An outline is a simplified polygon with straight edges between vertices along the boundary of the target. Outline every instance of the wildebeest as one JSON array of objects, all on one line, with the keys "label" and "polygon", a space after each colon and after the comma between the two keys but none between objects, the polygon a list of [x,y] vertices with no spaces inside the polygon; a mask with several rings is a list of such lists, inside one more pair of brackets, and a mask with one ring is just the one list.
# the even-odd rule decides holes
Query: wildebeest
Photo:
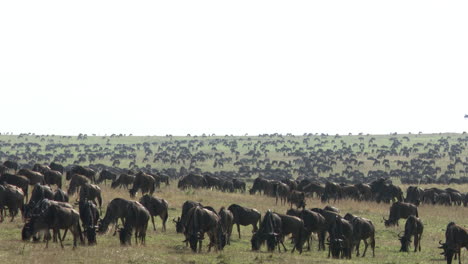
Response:
[{"label": "wildebeest", "polygon": [[363,240],[365,245],[365,248],[362,257],[365,257],[366,252],[369,245],[366,239],[370,239],[370,243],[372,251],[373,257],[375,257],[375,228],[373,224],[370,220],[365,218],[357,217],[349,213],[345,215],[344,219],[348,220],[351,224],[353,228],[353,232],[352,239],[353,247],[356,246],[356,256],[360,256],[360,241]]},{"label": "wildebeest", "polygon": [[25,218],[29,218],[32,208],[39,202],[44,199],[46,199],[53,200],[54,194],[50,187],[48,186],[37,183],[36,185],[35,183],[29,202],[24,207],[24,212]]},{"label": "wildebeest", "polygon": [[15,175],[6,173],[0,176],[0,184],[5,183],[13,185],[19,187],[23,192],[27,203],[28,199],[28,192],[30,183],[29,179],[24,176]]},{"label": "wildebeest", "polygon": [[188,220],[187,215],[188,211],[192,208],[196,206],[200,206],[203,207],[203,205],[201,203],[192,201],[185,201],[182,206],[182,211],[181,215],[177,220],[173,219],[173,221],[176,225],[176,232],[179,233],[184,233],[185,231],[186,225]]},{"label": "wildebeest", "polygon": [[384,218],[385,226],[388,227],[396,224],[398,227],[398,220],[401,218],[406,219],[411,215],[418,217],[418,211],[417,207],[413,204],[400,202],[394,202],[390,208],[389,218],[388,220]]},{"label": "wildebeest", "polygon": [[115,188],[124,186],[127,190],[129,185],[132,185],[135,179],[135,177],[134,175],[124,174],[120,174],[120,176],[115,179],[111,184],[111,188],[115,189]]},{"label": "wildebeest", "polygon": [[111,180],[111,182],[115,181],[117,177],[118,176],[114,173],[108,170],[104,169],[99,174],[99,176],[96,182],[99,184],[103,182],[106,183],[106,180]]},{"label": "wildebeest", "polygon": [[405,200],[405,202],[414,204],[418,206],[423,201],[424,191],[422,188],[415,186],[409,186],[407,189],[407,194]]},{"label": "wildebeest", "polygon": [[4,166],[10,169],[13,169],[16,174],[17,169],[18,171],[19,166],[17,162],[15,161],[8,160],[3,163]]},{"label": "wildebeest", "polygon": [[72,195],[77,192],[78,189],[83,185],[87,183],[89,183],[90,180],[86,177],[83,175],[78,174],[74,174],[71,178],[68,190],[67,189],[67,194],[70,195]]},{"label": "wildebeest", "polygon": [[97,225],[99,217],[99,213],[97,209],[95,204],[88,200],[79,200],[79,213],[82,224],[83,229],[83,233],[85,234],[88,241],[88,245],[93,245],[97,243],[96,238],[96,230],[98,227]]},{"label": "wildebeest", "polygon": [[58,188],[62,188],[62,173],[58,172],[60,171],[51,170],[47,170],[43,173],[44,175],[46,184],[51,185],[55,184]]},{"label": "wildebeest", "polygon": [[0,222],[3,222],[4,218],[4,208],[8,208],[11,217],[11,221],[13,221],[15,216],[17,215],[19,210],[23,215],[24,199],[24,194],[22,190],[18,187],[13,185],[8,184],[0,184]]},{"label": "wildebeest", "polygon": [[246,226],[248,225],[252,225],[253,227],[253,232],[257,231],[258,227],[257,228],[257,223],[260,221],[261,215],[256,209],[252,209],[235,204],[231,204],[228,208],[229,211],[231,211],[234,217],[234,221],[233,223],[237,225],[238,235],[239,235],[239,239],[241,238],[240,231],[240,225]]},{"label": "wildebeest", "polygon": [[303,236],[307,243],[307,248],[309,251],[311,247],[310,243],[311,233],[316,233],[318,237],[318,250],[325,250],[325,237],[327,230],[325,219],[320,213],[314,212],[310,210],[306,210],[289,209],[287,212],[288,215],[296,216],[302,219],[304,223],[304,227],[305,231]]},{"label": "wildebeest", "polygon": [[156,229],[154,221],[154,216],[158,216],[161,218],[162,222],[162,232],[166,231],[166,222],[168,218],[168,203],[165,199],[153,197],[147,194],[145,194],[145,195],[141,197],[139,202],[148,210],[151,216],[151,220],[153,225],[154,231],[156,231]]},{"label": "wildebeest", "polygon": [[330,226],[328,231],[329,233],[329,252],[328,256],[332,255],[333,259],[334,258],[344,257],[349,259],[352,257],[353,233],[353,227],[351,223],[345,219],[340,216],[337,216]]},{"label": "wildebeest", "polygon": [[337,199],[341,199],[342,197],[342,189],[340,185],[336,183],[331,182],[327,182],[325,186],[324,192],[321,198],[321,201],[324,202],[330,202],[328,201],[332,198],[333,198],[335,203]]},{"label": "wildebeest", "polygon": [[260,250],[261,245],[266,241],[267,245],[268,251],[273,251],[277,245],[280,249],[279,244],[284,242],[281,239],[281,228],[282,224],[280,216],[274,213],[269,210],[268,209],[263,218],[259,228],[256,232],[253,233],[251,240],[251,244],[252,250],[256,251]]},{"label": "wildebeest", "polygon": [[95,177],[96,173],[93,169],[84,167],[82,166],[76,165],[72,167],[71,170],[66,172],[66,179],[69,180],[73,177],[74,174],[78,174],[82,175],[86,177],[92,182],[96,182],[96,181]]},{"label": "wildebeest", "polygon": [[220,218],[220,222],[226,232],[226,244],[230,245],[230,238],[232,233],[232,229],[234,224],[234,216],[231,211],[225,208],[226,207],[221,207],[218,213],[218,214]]},{"label": "wildebeest", "polygon": [[147,227],[150,216],[150,214],[144,206],[138,202],[132,201],[125,210],[125,220],[124,227],[118,231],[120,232],[119,237],[121,245],[131,245],[131,240],[132,232],[135,231],[135,242],[137,245],[140,240],[140,244],[144,245],[146,236]]},{"label": "wildebeest", "polygon": [[[284,237],[291,233],[294,242],[294,246],[291,252],[293,252],[297,249],[302,254],[302,247],[304,242],[305,234],[304,223],[301,218],[294,216],[281,214],[277,214],[281,219],[280,240],[284,242]],[[284,250],[287,251],[283,243],[282,243]]]},{"label": "wildebeest", "polygon": [[[29,240],[31,236],[40,231],[52,229],[54,232],[54,234],[59,234],[59,229],[69,230],[73,235],[73,248],[76,248],[77,244],[77,238],[80,238],[81,243],[84,243],[81,228],[79,222],[79,214],[74,209],[68,208],[55,204],[50,204],[46,209],[39,214],[34,214],[26,223],[23,228],[22,232],[22,236],[23,240]],[[60,243],[61,247],[64,248],[62,239],[60,235],[58,236]],[[49,237],[46,237],[46,248],[48,247]]]},{"label": "wildebeest", "polygon": [[376,201],[379,203],[382,201],[386,203],[390,203],[390,201],[394,201],[395,199],[400,202],[404,201],[403,200],[403,193],[400,187],[395,185],[394,185],[386,179],[384,178],[380,178],[370,183],[371,189]]},{"label": "wildebeest", "polygon": [[293,203],[297,208],[301,208],[305,209],[306,204],[305,200],[305,196],[304,192],[294,190],[290,192],[288,198],[288,202],[289,202],[292,209]]},{"label": "wildebeest", "polygon": [[278,203],[278,199],[280,200],[281,204],[286,204],[286,203],[288,200],[290,193],[290,188],[287,184],[280,182],[278,182],[274,184],[274,191],[276,199],[276,204]]},{"label": "wildebeest", "polygon": [[63,165],[59,164],[55,162],[53,162],[49,164],[50,169],[55,171],[59,171],[62,175],[63,174],[65,170],[64,169]]},{"label": "wildebeest", "polygon": [[34,171],[27,169],[20,169],[17,174],[28,178],[30,182],[29,184],[31,185],[35,185],[37,183],[44,185],[46,184],[44,175],[42,173]]},{"label": "wildebeest", "polygon": [[56,189],[55,194],[54,192],[53,200],[63,202],[69,202],[69,196],[61,189]]},{"label": "wildebeest", "polygon": [[299,189],[299,187],[298,186],[298,190],[302,191],[313,197],[314,193],[316,197],[321,197],[323,194],[325,190],[325,187],[315,182],[310,182],[310,183],[306,185]]},{"label": "wildebeest", "polygon": [[274,196],[274,181],[265,179],[261,177],[259,177],[254,180],[252,187],[249,191],[250,194],[254,194],[257,192],[263,192],[264,195]]},{"label": "wildebeest", "polygon": [[451,221],[447,226],[445,234],[446,241],[444,243],[438,242],[442,245],[440,247],[445,251],[441,254],[445,255],[447,262],[447,264],[451,264],[453,257],[458,255],[459,264],[461,264],[461,249],[464,248],[468,249],[468,230],[465,228],[458,225]]},{"label": "wildebeest", "polygon": [[400,252],[408,252],[409,250],[409,245],[411,242],[411,236],[414,236],[414,252],[415,252],[419,249],[420,252],[421,250],[421,240],[424,227],[422,221],[418,218],[413,215],[412,215],[407,218],[407,220],[405,226],[404,235],[402,236],[398,235],[399,239],[401,243],[401,247]]},{"label": "wildebeest", "polygon": [[196,188],[202,188],[207,186],[207,184],[206,180],[203,176],[191,173],[191,174],[188,175],[182,178],[178,181],[178,187],[179,189]]},{"label": "wildebeest", "polygon": [[245,192],[246,190],[246,184],[245,182],[238,179],[234,179],[236,178],[232,179],[234,189],[237,190],[242,191],[240,192]]},{"label": "wildebeest", "polygon": [[93,202],[97,205],[99,205],[99,209],[101,212],[102,202],[101,189],[99,186],[92,184],[88,183],[84,183],[81,187],[80,189],[79,198],[80,201],[84,200],[88,200]]},{"label": "wildebeest", "polygon": [[152,176],[147,174],[140,171],[140,172],[135,175],[135,179],[132,187],[129,191],[130,195],[130,197],[135,197],[136,194],[138,190],[140,190],[143,196],[145,193],[149,193],[151,195],[154,193],[155,189],[155,180]]},{"label": "wildebeest", "polygon": [[192,251],[196,252],[198,247],[198,252],[201,252],[202,245],[202,241],[204,238],[204,233],[208,234],[210,241],[208,248],[209,252],[214,245],[216,250],[222,250],[226,243],[226,233],[223,229],[220,219],[216,212],[207,209],[199,206],[194,206],[196,207],[191,208],[187,214],[187,219],[188,219],[185,232],[189,242]]},{"label": "wildebeest", "polygon": [[115,198],[108,204],[104,218],[100,221],[98,228],[98,231],[101,233],[107,232],[109,224],[113,223],[117,225],[118,219],[121,219],[122,225],[124,225],[125,219],[126,211],[132,201],[121,198]]}]

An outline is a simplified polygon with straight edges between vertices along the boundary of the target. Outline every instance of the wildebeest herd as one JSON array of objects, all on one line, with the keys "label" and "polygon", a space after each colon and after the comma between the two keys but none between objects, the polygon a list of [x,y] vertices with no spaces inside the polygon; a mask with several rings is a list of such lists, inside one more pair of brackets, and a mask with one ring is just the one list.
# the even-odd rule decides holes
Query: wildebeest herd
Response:
[{"label": "wildebeest herd", "polygon": [[[186,245],[196,252],[203,252],[202,241],[208,237],[207,249],[218,251],[230,245],[232,229],[235,224],[241,240],[240,226],[252,225],[252,236],[248,238],[250,242],[250,249],[256,251],[266,244],[268,250],[287,251],[286,237],[292,239],[290,251],[311,250],[311,237],[317,237],[317,250],[328,250],[328,256],[335,258],[351,258],[353,254],[365,257],[369,246],[373,256],[377,254],[375,234],[379,232],[371,220],[349,213],[341,214],[337,208],[325,205],[341,200],[363,201],[389,204],[389,217],[384,219],[385,226],[398,225],[399,219],[407,219],[404,228],[395,238],[401,245],[400,251],[407,252],[414,241],[414,251],[420,250],[424,227],[423,223],[424,217],[418,214],[418,206],[422,204],[454,206],[468,205],[468,196],[454,188],[423,188],[417,183],[463,183],[464,177],[452,178],[449,168],[442,174],[426,155],[436,158],[447,152],[456,167],[467,166],[462,160],[465,143],[453,144],[441,151],[447,141],[441,140],[429,148],[426,154],[400,164],[401,170],[369,170],[367,177],[359,173],[359,162],[353,160],[353,151],[345,148],[335,152],[312,150],[306,156],[298,149],[283,150],[288,155],[296,150],[298,168],[292,169],[291,162],[282,164],[283,169],[263,169],[259,171],[253,166],[245,166],[251,161],[239,160],[239,173],[225,172],[204,172],[194,166],[198,160],[210,159],[202,153],[192,155],[189,169],[176,171],[169,169],[138,168],[135,164],[127,169],[103,166],[93,166],[85,167],[78,165],[61,166],[58,162],[23,164],[8,160],[2,164],[0,180],[0,205],[2,222],[7,209],[12,221],[20,211],[25,222],[21,234],[22,240],[45,241],[47,247],[50,239],[61,244],[69,232],[73,237],[73,245],[84,244],[93,245],[98,244],[99,234],[104,234],[112,227],[122,245],[131,245],[133,235],[135,244],[144,244],[150,217],[155,231],[154,217],[159,216],[162,221],[162,230],[166,231],[166,222],[169,217],[169,201],[153,196],[157,190],[174,182],[180,190],[200,188],[225,192],[271,197],[276,204],[288,204],[289,210],[283,213],[267,210],[262,213],[254,208],[245,207],[235,201],[217,210],[203,202],[187,201],[181,205],[182,213],[173,220]],[[466,244],[464,227],[450,222],[445,231],[446,241],[439,244],[449,264]],[[111,180],[110,188],[124,188],[132,199],[139,197],[138,201],[116,198],[110,201],[103,201],[102,186]],[[385,157],[398,149],[400,155],[414,151],[398,147],[398,140],[393,139],[394,146],[376,153],[377,158],[372,158],[373,163],[385,167],[389,162]],[[266,164],[259,158],[267,151],[260,144],[252,154],[259,168]],[[340,175],[332,175],[333,160],[349,164]],[[407,183],[418,178],[416,183],[405,190],[392,183],[391,177]],[[324,203],[324,208],[312,208],[307,204],[310,196]],[[217,168],[231,161],[215,154]],[[180,162],[187,159],[182,154],[184,150],[178,150]],[[317,176],[329,171],[329,177]],[[365,250],[359,251],[361,239]],[[164,156],[164,150],[156,154]],[[299,176],[292,178],[290,172]],[[62,187],[67,187],[66,192],[62,191]],[[102,211],[103,204],[107,210]]]}]

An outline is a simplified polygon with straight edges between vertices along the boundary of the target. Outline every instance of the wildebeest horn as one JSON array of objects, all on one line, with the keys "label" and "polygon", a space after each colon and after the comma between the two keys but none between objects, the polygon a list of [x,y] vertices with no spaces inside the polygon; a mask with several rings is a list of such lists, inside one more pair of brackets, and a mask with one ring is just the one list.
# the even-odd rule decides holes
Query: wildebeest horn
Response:
[{"label": "wildebeest horn", "polygon": [[402,238],[401,234],[403,231],[399,233],[398,234],[397,236],[399,236],[397,237],[401,239]]},{"label": "wildebeest horn", "polygon": [[439,240],[439,244],[442,245],[443,245],[442,240]]}]

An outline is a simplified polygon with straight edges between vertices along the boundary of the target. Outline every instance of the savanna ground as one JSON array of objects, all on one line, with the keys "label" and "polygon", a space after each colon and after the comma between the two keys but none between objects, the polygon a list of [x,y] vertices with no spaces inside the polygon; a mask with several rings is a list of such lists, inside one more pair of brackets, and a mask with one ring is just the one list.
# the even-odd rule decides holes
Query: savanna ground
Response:
[{"label": "savanna ground", "polygon": [[[234,226],[231,244],[220,252],[206,253],[207,238],[205,239],[203,254],[195,254],[185,247],[183,235],[176,233],[172,219],[180,216],[182,203],[187,200],[199,201],[205,205],[210,205],[217,209],[235,203],[248,207],[257,208],[263,214],[268,208],[284,214],[289,207],[285,205],[276,205],[274,198],[258,195],[235,193],[224,193],[213,190],[193,190],[181,191],[176,188],[176,182],[172,181],[169,187],[162,186],[154,195],[166,199],[170,206],[166,233],[161,233],[161,220],[156,218],[157,232],[149,222],[145,245],[121,247],[117,236],[112,236],[111,232],[98,236],[98,246],[79,246],[76,250],[72,250],[72,236],[68,233],[64,251],[55,243],[50,243],[47,250],[44,243],[23,243],[20,234],[23,223],[19,217],[13,222],[6,221],[0,224],[0,258],[11,263],[333,263],[444,263],[443,258],[440,254],[441,250],[437,248],[439,240],[444,240],[444,231],[447,224],[452,221],[465,226],[468,216],[468,209],[463,207],[452,207],[425,205],[419,206],[419,214],[425,225],[422,241],[422,251],[417,253],[401,253],[397,234],[404,229],[404,220],[400,220],[400,226],[385,228],[381,217],[388,217],[389,204],[377,204],[373,202],[357,202],[346,200],[332,204],[340,209],[342,215],[348,212],[372,220],[376,228],[376,242],[375,259],[369,249],[365,258],[353,256],[352,260],[337,260],[327,258],[327,252],[317,250],[317,242],[314,238],[311,251],[305,251],[301,254],[286,252],[268,253],[263,246],[260,252],[251,252],[250,247],[251,227],[241,227],[242,238],[238,239],[237,230]],[[112,190],[108,185],[101,185],[105,205],[115,197],[130,199],[128,192],[123,189]],[[435,141],[441,136],[411,135],[411,143]],[[314,198],[307,198],[307,208],[326,206]],[[271,153],[269,158],[281,160],[290,158],[278,153]],[[121,139],[129,144],[143,139],[135,137],[122,137]],[[468,184],[451,186],[463,192],[468,192]],[[388,141],[388,137],[375,136],[379,145]],[[14,143],[18,138],[11,136],[1,136],[0,140],[9,140]],[[342,137],[350,144],[354,141],[359,143],[358,136],[352,138]],[[210,170],[212,162],[200,165]],[[101,142],[95,137],[88,137],[90,141]],[[112,137],[111,143],[117,145],[118,139]],[[462,251],[462,259],[466,261],[466,251]],[[30,136],[29,140],[40,142],[37,138]],[[449,161],[438,160],[437,163],[444,164]],[[156,166],[170,166],[166,164],[153,164]],[[292,245],[286,243],[287,248],[292,250]],[[436,185],[424,185],[423,188],[428,188]],[[329,147],[334,146],[329,139]],[[77,140],[64,138],[73,142]],[[169,140],[161,137],[161,141]],[[361,253],[363,249],[363,243],[361,243]],[[447,185],[440,185],[441,189]],[[462,154],[466,157],[466,151]],[[56,137],[56,142],[60,139]]]}]

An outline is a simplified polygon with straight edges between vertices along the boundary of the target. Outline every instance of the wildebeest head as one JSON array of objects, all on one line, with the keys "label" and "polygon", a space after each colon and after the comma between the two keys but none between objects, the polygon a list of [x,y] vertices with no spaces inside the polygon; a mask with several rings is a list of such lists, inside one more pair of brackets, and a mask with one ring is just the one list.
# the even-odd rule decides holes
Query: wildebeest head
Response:
[{"label": "wildebeest head", "polygon": [[129,192],[131,198],[135,198],[136,194],[136,190],[130,189]]},{"label": "wildebeest head", "polygon": [[33,221],[27,221],[23,227],[21,234],[23,242],[24,241],[29,241],[33,235],[34,234],[33,225]]},{"label": "wildebeest head", "polygon": [[125,227],[118,230],[119,234],[119,236],[120,242],[122,246],[129,245],[131,244],[132,230],[129,228],[125,228]]},{"label": "wildebeest head", "polygon": [[412,241],[411,242],[410,236],[400,236],[400,234],[398,234],[399,239],[401,243],[401,247],[400,252],[408,252],[409,246]]},{"label": "wildebeest head", "polygon": [[341,238],[332,238],[334,239],[327,238],[328,242],[325,244],[329,245],[329,247],[331,254],[333,258],[338,258],[340,257],[340,253],[344,250],[345,246],[344,245],[344,240]]},{"label": "wildebeest head", "polygon": [[276,246],[278,245],[279,241],[279,234],[275,233],[268,233],[270,234],[266,234],[266,242],[268,250],[269,251],[274,251]]},{"label": "wildebeest head", "polygon": [[438,247],[444,251],[440,254],[443,255],[447,261],[447,263],[451,263],[452,261],[453,256],[455,255],[456,251],[454,248],[449,247],[447,243],[442,243],[442,241],[439,241],[440,246]]},{"label": "wildebeest head", "polygon": [[251,246],[253,251],[257,251],[260,250],[260,247],[262,243],[262,241],[258,232],[254,232],[251,239]]},{"label": "wildebeest head", "polygon": [[198,232],[190,235],[188,239],[190,247],[193,252],[196,252],[197,250],[198,241],[204,239],[200,236],[202,235]]},{"label": "wildebeest head", "polygon": [[392,219],[388,219],[388,220],[384,218],[383,218],[385,226],[388,227],[395,225],[396,225],[396,221]]},{"label": "wildebeest head", "polygon": [[180,217],[178,217],[177,221],[174,217],[173,222],[175,223],[176,227],[176,232],[178,233],[182,233],[186,230],[185,229],[184,225],[183,225]]}]

